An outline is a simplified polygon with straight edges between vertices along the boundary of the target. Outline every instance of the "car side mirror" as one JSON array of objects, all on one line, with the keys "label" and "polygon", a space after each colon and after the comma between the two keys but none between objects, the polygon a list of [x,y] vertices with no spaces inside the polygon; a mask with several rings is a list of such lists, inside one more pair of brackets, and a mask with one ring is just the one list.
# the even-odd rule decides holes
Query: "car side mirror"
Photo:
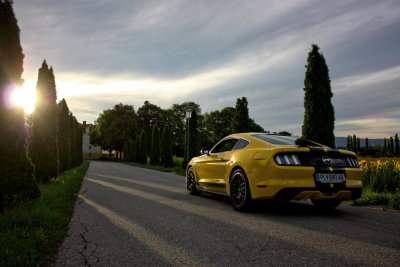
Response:
[{"label": "car side mirror", "polygon": [[204,148],[200,150],[200,154],[202,155],[209,154],[209,149],[208,148]]}]

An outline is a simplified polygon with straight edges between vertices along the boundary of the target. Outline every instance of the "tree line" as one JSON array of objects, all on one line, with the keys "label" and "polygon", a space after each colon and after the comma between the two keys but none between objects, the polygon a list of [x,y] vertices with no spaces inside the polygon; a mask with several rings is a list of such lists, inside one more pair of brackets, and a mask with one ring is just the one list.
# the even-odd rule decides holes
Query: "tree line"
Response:
[{"label": "tree line", "polygon": [[364,146],[361,146],[361,139],[354,134],[353,136],[349,135],[347,137],[346,145],[346,149],[350,150],[362,156],[383,157],[391,157],[400,156],[400,146],[399,137],[397,133],[395,135],[388,138],[384,137],[383,145],[378,144],[373,146],[369,145],[369,139],[367,138],[364,139]]},{"label": "tree line", "polygon": [[[184,166],[188,160],[199,153],[200,147],[210,147],[222,138],[236,132],[264,132],[264,129],[249,117],[247,97],[237,98],[236,107],[228,107],[202,115],[200,105],[194,102],[185,102],[181,104],[173,104],[170,108],[164,109],[147,101],[136,111],[132,105],[117,104],[111,109],[104,110],[99,116],[90,132],[90,139],[92,144],[99,145],[106,150],[117,152],[118,158],[127,160],[142,163],[160,164],[167,167],[172,166],[172,156],[184,157]],[[190,111],[190,118],[185,117]]]},{"label": "tree line", "polygon": [[69,109],[64,99],[57,104],[56,87],[53,68],[44,61],[39,71],[36,89],[36,97],[35,110],[29,117],[25,114],[23,108],[12,106],[9,97],[9,92],[23,85],[22,75],[24,54],[20,42],[20,30],[13,10],[12,1],[6,0],[0,2],[0,145],[0,210],[14,205],[20,202],[39,197],[40,193],[38,183],[48,183],[52,178],[56,178],[59,173],[79,165],[82,161],[82,130],[80,125]]}]

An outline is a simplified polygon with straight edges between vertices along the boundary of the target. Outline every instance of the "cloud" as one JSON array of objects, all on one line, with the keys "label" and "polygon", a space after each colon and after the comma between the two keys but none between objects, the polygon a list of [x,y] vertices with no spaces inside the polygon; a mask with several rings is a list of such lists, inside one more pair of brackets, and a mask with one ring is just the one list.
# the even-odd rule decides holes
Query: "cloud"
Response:
[{"label": "cloud", "polygon": [[[235,105],[236,98],[244,96],[248,98],[251,117],[266,129],[273,131],[287,130],[299,135],[303,118],[303,83],[307,56],[312,42],[319,45],[329,67],[334,95],[333,100],[336,112],[336,135],[347,135],[347,131],[360,131],[372,134],[393,134],[396,122],[400,125],[398,102],[399,67],[400,27],[400,2],[391,0],[381,1],[239,1],[185,1],[175,0],[171,1],[151,0],[147,1],[109,0],[86,1],[18,0],[14,4],[21,31],[21,40],[25,55],[24,78],[33,80],[37,78],[37,70],[44,58],[54,67],[59,97],[65,97],[78,119],[93,121],[101,111],[121,102],[139,107],[147,100],[164,108],[186,101],[195,101],[207,112]],[[376,121],[363,128],[359,126],[370,119]]]}]

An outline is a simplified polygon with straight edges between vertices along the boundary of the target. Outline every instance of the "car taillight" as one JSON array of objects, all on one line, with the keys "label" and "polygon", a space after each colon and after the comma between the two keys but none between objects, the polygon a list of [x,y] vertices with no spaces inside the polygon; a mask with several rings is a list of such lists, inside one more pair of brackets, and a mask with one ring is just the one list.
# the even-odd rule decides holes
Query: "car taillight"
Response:
[{"label": "car taillight", "polygon": [[357,159],[351,157],[347,157],[347,162],[350,167],[357,167],[358,169],[359,165]]},{"label": "car taillight", "polygon": [[275,156],[275,162],[279,165],[297,165],[295,166],[301,165],[300,161],[297,155],[295,154],[287,153],[285,154],[279,154]]}]

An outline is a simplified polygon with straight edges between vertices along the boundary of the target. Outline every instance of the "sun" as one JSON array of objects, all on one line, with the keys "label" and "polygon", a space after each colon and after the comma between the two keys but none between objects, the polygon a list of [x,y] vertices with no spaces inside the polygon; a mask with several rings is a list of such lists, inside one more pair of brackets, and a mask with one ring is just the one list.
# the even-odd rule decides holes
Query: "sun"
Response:
[{"label": "sun", "polygon": [[25,113],[29,114],[33,112],[35,108],[36,90],[35,86],[36,88],[35,82],[30,80],[26,80],[24,84],[21,88],[15,88],[12,92],[10,97],[11,102],[13,106],[19,106],[23,108],[24,108]]}]

